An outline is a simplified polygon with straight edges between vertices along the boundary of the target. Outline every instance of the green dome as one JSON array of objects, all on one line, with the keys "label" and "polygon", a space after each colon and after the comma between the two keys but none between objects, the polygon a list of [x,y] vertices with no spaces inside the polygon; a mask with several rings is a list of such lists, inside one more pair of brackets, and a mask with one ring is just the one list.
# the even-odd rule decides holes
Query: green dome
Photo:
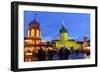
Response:
[{"label": "green dome", "polygon": [[67,30],[62,24],[62,28],[60,29],[60,33],[65,32],[67,32]]}]

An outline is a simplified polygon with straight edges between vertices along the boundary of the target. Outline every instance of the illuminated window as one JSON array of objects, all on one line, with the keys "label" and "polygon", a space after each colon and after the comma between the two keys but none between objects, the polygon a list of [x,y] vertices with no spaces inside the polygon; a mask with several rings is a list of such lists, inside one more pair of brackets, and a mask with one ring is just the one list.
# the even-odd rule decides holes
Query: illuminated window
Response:
[{"label": "illuminated window", "polygon": [[35,31],[33,30],[31,30],[31,36],[34,36],[35,35]]},{"label": "illuminated window", "polygon": [[36,33],[36,37],[39,37],[39,30],[37,30]]},{"label": "illuminated window", "polygon": [[39,40],[38,41],[37,39],[36,44],[39,44]]},{"label": "illuminated window", "polygon": [[35,41],[32,41],[32,44],[35,44]]}]

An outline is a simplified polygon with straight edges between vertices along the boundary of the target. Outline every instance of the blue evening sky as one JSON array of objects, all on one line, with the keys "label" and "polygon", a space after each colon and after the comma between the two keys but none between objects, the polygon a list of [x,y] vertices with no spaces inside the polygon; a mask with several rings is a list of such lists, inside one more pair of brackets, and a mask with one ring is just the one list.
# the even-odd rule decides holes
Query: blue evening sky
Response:
[{"label": "blue evening sky", "polygon": [[61,30],[62,23],[64,20],[64,25],[68,32],[68,35],[69,39],[74,39],[78,41],[82,41],[83,39],[83,37],[88,37],[88,40],[90,40],[90,14],[78,13],[65,13],[49,12],[38,12],[28,11],[24,11],[24,34],[25,38],[27,35],[27,31],[29,23],[33,20],[34,20],[35,16],[35,14],[37,14],[36,19],[40,24],[41,34],[41,39],[48,40],[48,41],[53,40],[60,39],[59,32],[60,28]]}]

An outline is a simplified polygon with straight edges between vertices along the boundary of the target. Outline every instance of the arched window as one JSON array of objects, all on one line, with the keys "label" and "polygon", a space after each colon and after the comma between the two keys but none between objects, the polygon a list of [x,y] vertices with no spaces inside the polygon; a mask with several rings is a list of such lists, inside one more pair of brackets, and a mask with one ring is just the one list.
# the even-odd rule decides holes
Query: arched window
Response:
[{"label": "arched window", "polygon": [[38,31],[40,30],[36,30],[36,37],[39,37],[40,32]]},{"label": "arched window", "polygon": [[62,35],[62,39],[64,39],[64,35]]},{"label": "arched window", "polygon": [[62,33],[61,35],[61,39],[64,39],[64,35]]},{"label": "arched window", "polygon": [[31,31],[31,36],[34,36],[35,34],[35,32],[33,28]]}]

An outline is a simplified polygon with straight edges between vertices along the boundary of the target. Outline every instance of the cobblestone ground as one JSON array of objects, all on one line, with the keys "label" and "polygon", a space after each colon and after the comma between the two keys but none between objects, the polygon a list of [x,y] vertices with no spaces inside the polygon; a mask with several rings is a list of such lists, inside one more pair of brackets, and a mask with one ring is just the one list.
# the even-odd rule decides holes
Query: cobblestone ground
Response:
[{"label": "cobblestone ground", "polygon": [[[55,60],[59,60],[59,55],[56,54],[52,56],[52,60],[50,57],[51,56],[45,56],[45,58],[42,58],[41,60],[37,57],[39,56],[33,56],[28,60],[31,61],[44,61]],[[72,59],[81,59],[90,58],[90,56],[86,56],[85,54],[81,53],[77,54],[73,53],[69,55],[69,59],[71,60]]]}]

